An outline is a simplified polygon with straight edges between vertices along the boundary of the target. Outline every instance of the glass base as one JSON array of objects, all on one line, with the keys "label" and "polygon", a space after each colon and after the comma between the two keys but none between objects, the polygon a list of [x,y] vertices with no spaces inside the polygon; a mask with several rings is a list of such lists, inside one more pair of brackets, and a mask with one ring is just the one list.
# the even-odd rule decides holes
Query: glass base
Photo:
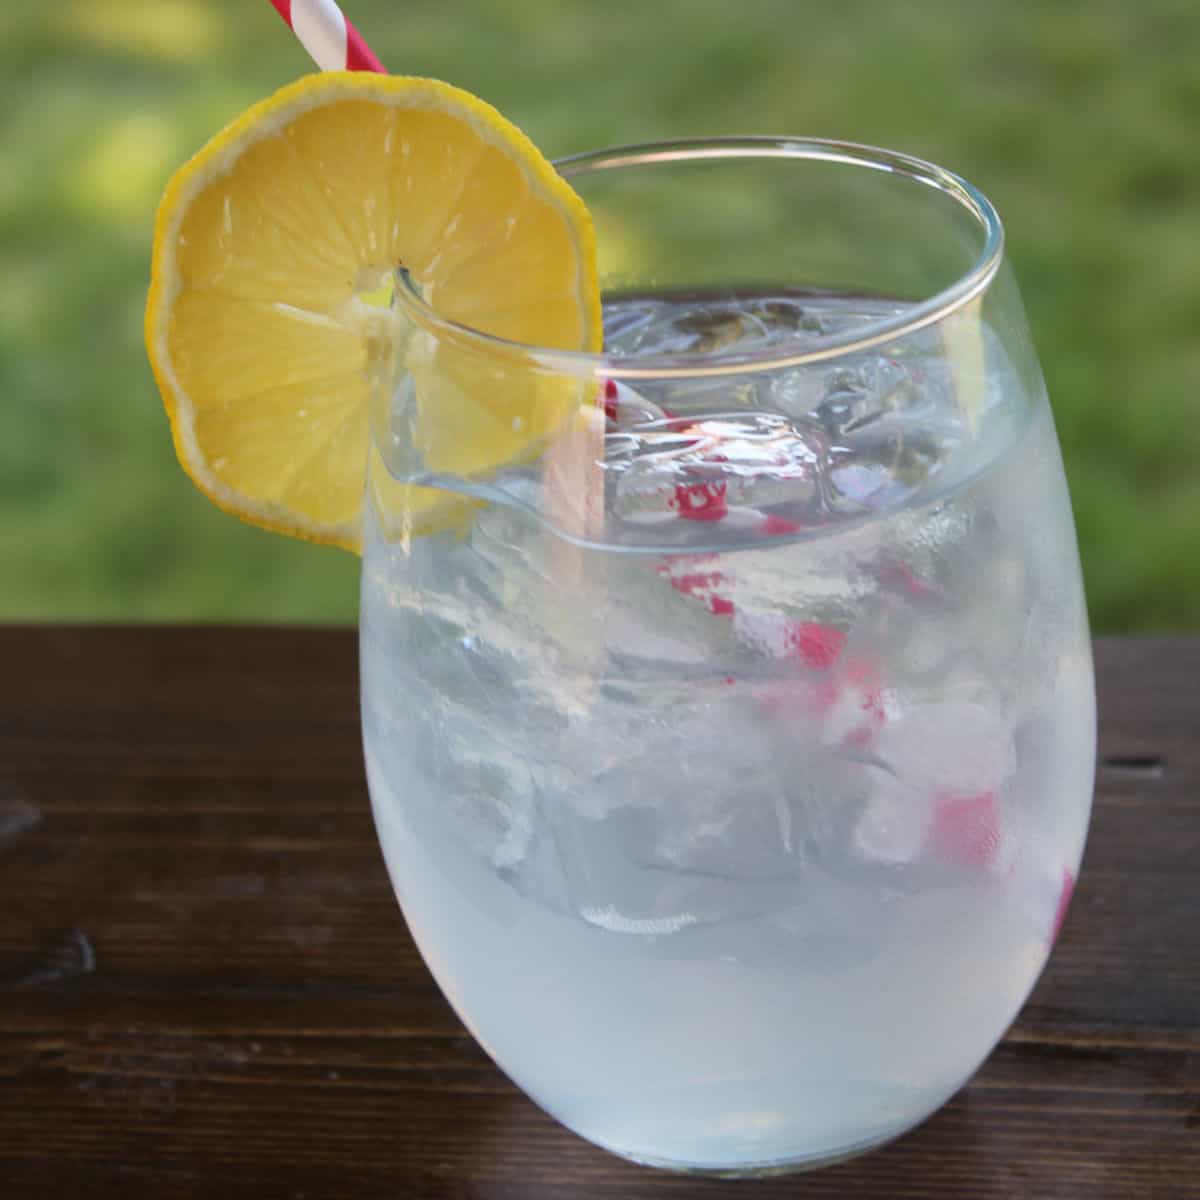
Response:
[{"label": "glass base", "polygon": [[601,1147],[618,1156],[639,1165],[683,1175],[719,1179],[753,1179],[804,1173],[832,1166],[878,1149],[908,1133],[931,1115],[935,1109],[912,1122],[885,1134],[832,1151],[794,1158],[740,1164],[718,1165],[700,1165],[628,1153],[606,1144]]}]

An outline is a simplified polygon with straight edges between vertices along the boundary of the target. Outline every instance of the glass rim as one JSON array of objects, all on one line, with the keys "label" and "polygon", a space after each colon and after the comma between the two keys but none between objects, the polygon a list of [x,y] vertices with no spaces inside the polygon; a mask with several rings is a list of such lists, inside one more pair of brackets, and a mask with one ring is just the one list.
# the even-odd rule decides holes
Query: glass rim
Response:
[{"label": "glass rim", "polygon": [[694,161],[749,159],[802,159],[835,163],[903,175],[951,197],[974,216],[984,231],[984,242],[973,265],[945,287],[894,316],[883,317],[816,346],[783,355],[773,348],[756,352],[624,357],[601,352],[562,350],[509,340],[442,316],[425,300],[409,271],[399,269],[394,295],[397,304],[423,330],[467,348],[524,362],[529,368],[606,380],[698,379],[794,368],[855,353],[895,340],[937,323],[966,307],[988,288],[1003,259],[1004,231],[997,211],[985,195],[962,176],[916,156],[859,143],[827,139],[757,136],[693,139],[627,145],[580,153],[556,160],[553,165],[566,180],[583,173],[636,166]]}]

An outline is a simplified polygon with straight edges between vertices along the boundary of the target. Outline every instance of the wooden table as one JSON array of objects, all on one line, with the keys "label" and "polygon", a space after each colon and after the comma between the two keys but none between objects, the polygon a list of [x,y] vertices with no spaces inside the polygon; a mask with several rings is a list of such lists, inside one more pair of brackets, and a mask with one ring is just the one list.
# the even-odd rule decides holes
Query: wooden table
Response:
[{"label": "wooden table", "polygon": [[0,627],[0,1198],[100,1197],[515,1200],[658,1197],[1077,1198],[1200,1197],[1200,640],[1102,640],[1097,647],[1102,724],[1096,812],[1082,879],[1052,962],[1013,1030],[968,1087],[924,1126],[883,1151],[816,1174],[755,1183],[690,1180],[628,1166],[566,1133],[515,1090],[467,1036],[426,973],[401,921],[372,833],[357,726],[356,647],[351,632]]}]

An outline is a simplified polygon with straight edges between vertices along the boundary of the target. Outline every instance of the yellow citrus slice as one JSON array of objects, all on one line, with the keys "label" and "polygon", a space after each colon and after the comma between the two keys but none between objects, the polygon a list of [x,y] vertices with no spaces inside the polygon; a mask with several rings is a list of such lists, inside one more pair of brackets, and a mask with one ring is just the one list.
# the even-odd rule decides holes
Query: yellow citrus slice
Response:
[{"label": "yellow citrus slice", "polygon": [[[524,134],[486,103],[443,82],[406,77],[332,72],[303,78],[243,113],[173,176],[158,209],[145,331],[148,353],[165,403],[178,457],[197,486],[220,507],[277,532],[358,548],[374,370],[396,351],[395,318],[372,297],[403,265],[439,315],[511,341],[567,350],[599,350],[602,334],[592,223],[584,205]],[[562,422],[570,389],[512,386],[535,372],[481,362],[477,352],[451,353],[427,337],[408,365],[417,383],[417,413],[408,426],[427,468],[469,477],[527,456]],[[409,488],[408,507],[431,510],[446,502],[428,489]]]}]

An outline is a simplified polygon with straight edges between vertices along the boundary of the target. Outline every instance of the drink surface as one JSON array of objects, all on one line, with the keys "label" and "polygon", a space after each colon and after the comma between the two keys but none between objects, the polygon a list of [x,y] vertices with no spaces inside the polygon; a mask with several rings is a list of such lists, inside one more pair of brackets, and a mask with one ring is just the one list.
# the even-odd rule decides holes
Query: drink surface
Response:
[{"label": "drink surface", "polygon": [[[877,349],[794,370],[757,371],[752,367],[732,375],[638,383],[636,389],[612,381],[598,401],[609,418],[593,449],[603,464],[602,520],[584,532],[565,522],[556,525],[558,535],[615,550],[649,551],[724,549],[754,545],[764,532],[752,512],[776,517],[765,536],[812,536],[951,491],[1003,451],[1029,416],[1029,406],[1014,402],[999,351],[985,330],[974,326],[967,341],[982,355],[990,349],[997,365],[991,374],[971,367],[966,383],[938,328]],[[798,354],[867,332],[904,310],[898,303],[872,298],[780,293],[722,299],[633,296],[605,303],[605,350],[615,361],[693,361],[700,355]],[[400,421],[389,465],[394,476],[524,510],[536,520],[555,525],[555,507],[539,465],[517,465],[480,482],[423,471]],[[711,484],[735,519],[679,524],[680,488],[694,487],[693,506]]]},{"label": "drink surface", "polygon": [[[380,840],[410,928],[447,997],[496,1062],[558,1119],[595,1142],[642,1161],[731,1169],[824,1158],[889,1138],[933,1110],[963,1083],[1013,1018],[1047,956],[1081,853],[1091,794],[1094,730],[1090,654],[1070,516],[1050,413],[1043,394],[1026,394],[987,330],[977,330],[981,374],[968,382],[935,328],[895,346],[800,368],[609,390],[590,521],[559,523],[549,473],[520,467],[485,484],[411,476],[489,499],[467,531],[393,543],[368,524],[362,602],[362,678],[367,765]],[[637,356],[801,345],[877,321],[897,306],[854,298],[763,296],[730,301],[630,298],[605,311],[610,353]]]}]

